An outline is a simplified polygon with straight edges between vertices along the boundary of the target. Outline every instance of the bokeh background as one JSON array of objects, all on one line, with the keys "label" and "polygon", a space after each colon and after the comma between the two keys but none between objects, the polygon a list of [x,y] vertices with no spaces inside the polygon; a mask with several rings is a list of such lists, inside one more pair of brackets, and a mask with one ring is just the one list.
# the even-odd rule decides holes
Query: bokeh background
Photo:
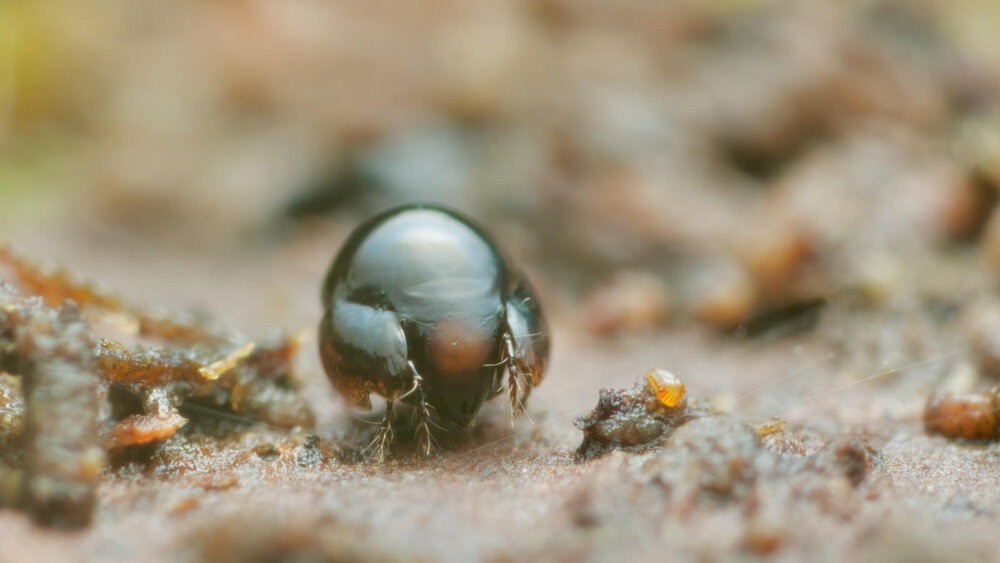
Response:
[{"label": "bokeh background", "polygon": [[[668,320],[692,318],[726,330],[764,312],[847,290],[862,290],[877,298],[912,269],[922,255],[946,245],[978,242],[989,222],[1000,174],[1000,7],[992,1],[877,0],[824,2],[741,0],[630,2],[543,0],[460,2],[96,1],[0,2],[0,215],[6,235],[21,247],[98,277],[103,270],[156,272],[127,289],[142,299],[210,306],[219,280],[203,282],[206,297],[171,297],[169,283],[151,283],[180,267],[210,279],[234,272],[225,267],[272,252],[293,252],[311,275],[310,261],[325,262],[347,230],[371,211],[409,201],[438,201],[469,213],[488,225],[511,253],[540,271],[540,285],[568,290],[572,302],[559,305],[580,312],[598,334],[644,329]],[[228,281],[242,300],[269,287],[234,274]],[[641,313],[633,302],[654,303],[657,313]]]}]

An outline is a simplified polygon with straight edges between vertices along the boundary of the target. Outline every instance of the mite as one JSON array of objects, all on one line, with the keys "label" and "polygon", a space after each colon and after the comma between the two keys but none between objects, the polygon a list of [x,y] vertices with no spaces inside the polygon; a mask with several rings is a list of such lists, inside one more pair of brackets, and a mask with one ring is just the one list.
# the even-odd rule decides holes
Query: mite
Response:
[{"label": "mite", "polygon": [[506,391],[513,416],[523,412],[529,392],[543,380],[550,344],[546,322],[535,294],[523,274],[506,259],[481,229],[451,210],[426,205],[412,205],[388,210],[364,222],[349,236],[334,259],[322,287],[323,316],[319,330],[320,355],[333,387],[353,406],[371,409],[371,393],[386,400],[386,412],[367,451],[381,462],[392,439],[393,406],[398,400],[414,407],[418,445],[426,455],[432,451],[431,425],[456,431],[467,427],[485,401]]}]

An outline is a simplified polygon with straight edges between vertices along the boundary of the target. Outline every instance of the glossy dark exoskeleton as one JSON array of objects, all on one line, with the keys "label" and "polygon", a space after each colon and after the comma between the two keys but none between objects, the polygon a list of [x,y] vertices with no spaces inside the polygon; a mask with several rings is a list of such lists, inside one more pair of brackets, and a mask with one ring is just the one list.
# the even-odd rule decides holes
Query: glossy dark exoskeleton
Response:
[{"label": "glossy dark exoskeleton", "polygon": [[321,359],[334,387],[354,406],[371,408],[370,393],[385,398],[388,412],[371,446],[380,458],[392,437],[393,403],[399,399],[414,406],[418,420],[417,433],[424,451],[430,451],[430,424],[454,428],[466,428],[485,401],[507,390],[514,415],[522,411],[531,388],[541,383],[550,346],[546,324],[534,292],[520,271],[503,256],[483,231],[452,211],[427,205],[413,205],[388,210],[366,221],[351,234],[335,258],[323,285],[322,300],[325,311],[319,330]]}]

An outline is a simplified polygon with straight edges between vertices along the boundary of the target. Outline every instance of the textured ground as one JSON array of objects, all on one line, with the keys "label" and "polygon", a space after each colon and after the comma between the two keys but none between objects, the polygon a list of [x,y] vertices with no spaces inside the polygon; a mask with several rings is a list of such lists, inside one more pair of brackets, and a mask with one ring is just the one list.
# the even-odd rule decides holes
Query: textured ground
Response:
[{"label": "textured ground", "polygon": [[[119,464],[102,479],[95,525],[80,532],[48,531],[35,527],[23,513],[0,513],[0,537],[15,560],[45,557],[126,560],[139,556],[158,560],[230,558],[236,560],[302,552],[319,558],[410,559],[610,558],[668,553],[683,558],[755,556],[842,558],[919,555],[928,559],[994,559],[998,548],[994,534],[1000,503],[1000,450],[997,443],[958,443],[924,434],[920,420],[927,394],[950,379],[966,379],[973,353],[955,342],[954,325],[918,308],[895,311],[856,309],[830,304],[815,328],[779,339],[741,339],[688,325],[610,343],[583,333],[564,309],[554,314],[555,357],[546,382],[531,399],[530,418],[509,429],[502,409],[488,410],[466,440],[431,460],[403,458],[380,467],[339,462],[335,449],[352,424],[325,383],[311,348],[304,351],[301,369],[312,388],[322,442],[311,446],[303,435],[201,420],[146,461]],[[151,264],[107,265],[124,248],[96,245],[87,252],[100,267],[83,265],[83,247],[96,241],[61,244],[55,255],[131,295],[168,304],[199,303],[251,333],[267,332],[268,306],[282,310],[281,327],[310,326],[318,316],[314,285],[334,244],[324,235],[257,258],[187,257],[171,265],[156,257]],[[594,407],[598,387],[628,387],[652,366],[668,368],[684,378],[691,398],[710,402],[726,413],[685,425],[660,448],[646,453],[615,453],[580,463],[572,455],[581,438],[571,420]],[[788,421],[783,432],[760,439],[749,426],[774,417]],[[45,254],[47,242],[25,242]]]}]

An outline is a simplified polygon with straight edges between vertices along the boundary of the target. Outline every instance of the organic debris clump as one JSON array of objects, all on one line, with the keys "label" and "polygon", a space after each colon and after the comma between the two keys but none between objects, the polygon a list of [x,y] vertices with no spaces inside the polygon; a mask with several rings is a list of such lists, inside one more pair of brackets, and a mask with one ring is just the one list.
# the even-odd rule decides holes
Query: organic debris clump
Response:
[{"label": "organic debris clump", "polygon": [[[0,379],[0,504],[25,506],[40,523],[79,526],[89,523],[95,502],[95,492],[108,452],[159,444],[172,437],[189,421],[179,410],[187,405],[211,412],[228,413],[281,428],[312,426],[313,416],[295,388],[291,368],[299,342],[295,337],[262,344],[223,334],[207,325],[156,317],[125,305],[121,300],[77,282],[62,272],[47,273],[3,248],[2,257],[24,286],[41,296],[24,296],[7,283],[0,283],[0,369],[8,375]],[[129,346],[108,338],[98,340],[84,312],[97,316],[112,314],[126,317],[144,340],[158,340],[161,345],[138,344]]]},{"label": "organic debris clump", "polygon": [[583,459],[601,455],[613,449],[640,450],[655,446],[668,436],[677,427],[709,412],[705,407],[688,403],[684,396],[685,392],[683,384],[674,376],[662,370],[652,370],[638,383],[629,389],[601,389],[597,406],[587,416],[576,419],[575,424],[585,435],[576,453],[578,458]]}]

